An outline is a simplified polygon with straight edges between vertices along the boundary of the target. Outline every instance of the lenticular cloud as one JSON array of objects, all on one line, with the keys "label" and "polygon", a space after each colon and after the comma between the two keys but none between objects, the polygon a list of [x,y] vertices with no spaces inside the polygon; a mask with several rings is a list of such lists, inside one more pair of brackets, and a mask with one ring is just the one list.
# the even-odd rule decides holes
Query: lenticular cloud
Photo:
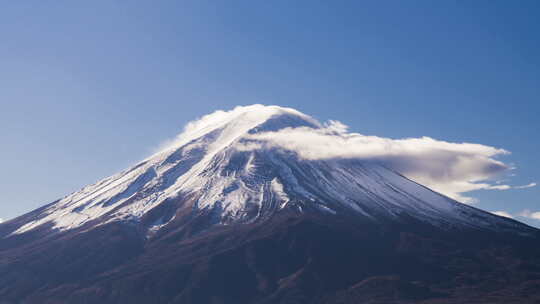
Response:
[{"label": "lenticular cloud", "polygon": [[296,152],[300,158],[311,160],[326,159],[355,158],[378,162],[396,171],[417,182],[462,202],[469,203],[475,202],[474,198],[464,196],[463,193],[475,190],[506,190],[513,187],[502,184],[493,184],[486,182],[512,168],[508,165],[494,158],[500,155],[509,154],[506,150],[484,145],[471,143],[454,143],[437,140],[428,137],[397,139],[393,139],[348,132],[348,127],[337,121],[331,121],[320,128],[301,127],[295,128],[286,128],[278,131],[253,134],[248,137],[252,140],[242,149],[279,148]]}]

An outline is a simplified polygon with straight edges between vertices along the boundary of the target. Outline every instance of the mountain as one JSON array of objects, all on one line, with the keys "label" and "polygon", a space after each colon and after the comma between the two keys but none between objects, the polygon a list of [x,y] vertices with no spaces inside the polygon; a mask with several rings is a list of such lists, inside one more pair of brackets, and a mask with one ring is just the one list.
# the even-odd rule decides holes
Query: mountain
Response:
[{"label": "mountain", "polygon": [[188,125],[182,134],[161,151],[119,174],[106,178],[41,208],[0,225],[0,303],[471,303],[540,303],[540,231],[511,219],[497,216],[458,202],[412,181],[380,163],[353,158],[309,160],[301,158],[295,152],[262,144],[255,135],[291,128],[308,128],[315,131],[323,127],[318,121],[293,109],[271,106],[254,105],[208,115]]}]

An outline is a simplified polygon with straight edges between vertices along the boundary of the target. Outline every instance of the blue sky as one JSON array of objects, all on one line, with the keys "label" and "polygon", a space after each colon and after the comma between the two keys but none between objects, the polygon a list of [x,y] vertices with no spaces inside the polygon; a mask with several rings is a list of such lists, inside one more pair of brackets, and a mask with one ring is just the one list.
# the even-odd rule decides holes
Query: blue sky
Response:
[{"label": "blue sky", "polygon": [[[320,120],[337,119],[350,126],[350,130],[364,134],[395,138],[428,136],[451,142],[472,142],[506,149],[513,153],[500,159],[516,167],[508,184],[522,185],[540,181],[539,139],[540,87],[540,4],[536,1],[296,1],[196,1],[127,2],[113,1],[72,2],[13,1],[0,4],[0,127],[1,189],[0,218],[9,219],[42,205],[125,168],[148,155],[162,142],[180,132],[186,122],[215,110],[256,103],[273,104],[295,108]],[[524,189],[478,191],[471,194],[480,200],[474,206],[491,211],[503,210],[515,215],[525,210],[540,211],[540,186]],[[540,226],[540,220],[516,217],[532,225]]]}]

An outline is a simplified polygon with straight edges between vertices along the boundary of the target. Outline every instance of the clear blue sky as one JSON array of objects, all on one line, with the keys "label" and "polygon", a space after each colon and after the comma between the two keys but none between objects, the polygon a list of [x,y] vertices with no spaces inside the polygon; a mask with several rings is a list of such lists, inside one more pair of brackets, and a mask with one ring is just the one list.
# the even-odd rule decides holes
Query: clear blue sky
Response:
[{"label": "clear blue sky", "polygon": [[[214,110],[255,103],[274,104],[296,108],[321,120],[338,119],[360,133],[394,138],[428,136],[454,142],[473,142],[507,149],[513,153],[502,160],[516,165],[511,183],[517,185],[540,181],[539,139],[540,123],[540,1],[130,1],[9,1],[0,4],[0,169],[0,218],[8,219],[33,209],[127,167],[146,156],[162,142],[178,133],[186,122]],[[502,191],[480,191],[473,195],[481,200],[475,206],[491,211],[504,210],[515,214],[525,209],[540,211],[540,186],[527,189]],[[540,220],[518,218],[539,227]]]}]

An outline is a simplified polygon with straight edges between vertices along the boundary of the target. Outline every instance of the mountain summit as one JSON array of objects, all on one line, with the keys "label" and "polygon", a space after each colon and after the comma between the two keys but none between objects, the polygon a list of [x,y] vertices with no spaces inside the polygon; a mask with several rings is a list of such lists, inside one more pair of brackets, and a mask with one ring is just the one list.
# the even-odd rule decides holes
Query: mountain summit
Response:
[{"label": "mountain summit", "polygon": [[[59,231],[86,226],[90,227],[114,221],[131,221],[138,223],[150,212],[162,204],[175,200],[185,200],[177,209],[189,209],[189,214],[210,213],[216,218],[209,224],[247,223],[264,220],[283,208],[291,208],[299,212],[316,211],[331,215],[354,214],[375,222],[379,220],[398,220],[404,217],[410,217],[439,226],[454,227],[462,226],[501,230],[518,230],[524,227],[515,222],[466,206],[426,188],[379,164],[353,159],[339,159],[308,161],[300,159],[294,152],[264,147],[248,148],[258,144],[253,135],[289,128],[308,127],[316,131],[322,125],[312,118],[293,109],[274,106],[253,105],[244,107],[238,107],[229,112],[216,112],[188,125],[185,131],[163,150],[131,168],[72,194],[47,207],[37,218],[19,227],[14,233],[21,234],[47,223]],[[152,222],[145,225],[151,234],[165,226],[176,217],[177,210],[166,209]]]},{"label": "mountain summit", "polygon": [[186,126],[185,131],[159,152],[123,172],[104,179],[39,209],[0,225],[0,288],[0,303],[60,303],[66,299],[73,303],[307,303],[409,302],[458,303],[489,297],[492,304],[497,295],[506,301],[525,299],[516,290],[529,289],[540,281],[538,229],[463,204],[420,185],[378,162],[352,158],[307,159],[292,150],[268,144],[264,139],[278,131],[299,128],[314,132],[325,126],[314,119],[293,109],[274,106],[253,105],[208,115]]}]

